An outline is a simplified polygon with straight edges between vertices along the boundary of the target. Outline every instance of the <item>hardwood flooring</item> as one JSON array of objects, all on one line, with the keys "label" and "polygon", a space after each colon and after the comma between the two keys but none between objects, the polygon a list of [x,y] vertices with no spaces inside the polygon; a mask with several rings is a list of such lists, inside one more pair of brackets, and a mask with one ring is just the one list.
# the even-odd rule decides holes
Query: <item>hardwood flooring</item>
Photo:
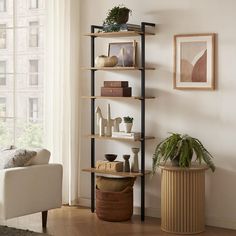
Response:
[{"label": "hardwood flooring", "polygon": [[[140,222],[140,216],[133,216],[131,221],[125,222],[121,222],[115,223],[102,221],[98,219],[95,213],[91,213],[89,209],[85,208],[69,207],[62,207],[61,209],[51,210],[48,214],[48,222],[47,233],[54,236],[124,236],[128,235],[143,236],[162,236],[173,235],[161,231],[160,224],[160,219],[155,218],[147,217],[144,223]],[[7,225],[11,227],[19,228],[24,229],[28,229],[37,232],[42,232],[41,221],[41,214],[35,214],[5,221],[0,221],[1,225]],[[212,227],[206,227],[206,231],[203,233],[197,235],[201,236],[236,236],[236,231]]]}]

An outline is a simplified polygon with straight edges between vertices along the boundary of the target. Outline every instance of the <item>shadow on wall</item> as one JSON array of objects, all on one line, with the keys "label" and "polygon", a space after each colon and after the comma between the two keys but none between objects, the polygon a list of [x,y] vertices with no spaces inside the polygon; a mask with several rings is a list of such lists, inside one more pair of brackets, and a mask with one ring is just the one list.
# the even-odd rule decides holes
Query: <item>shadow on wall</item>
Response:
[{"label": "shadow on wall", "polygon": [[[208,217],[213,217],[218,216],[219,212],[221,212],[221,218],[230,219],[232,220],[233,215],[232,212],[236,212],[236,204],[231,203],[235,202],[236,196],[235,186],[232,185],[232,180],[236,180],[236,166],[236,161],[234,164],[230,166],[230,169],[226,169],[219,167],[217,167],[215,172],[213,173],[209,171],[207,171],[206,176],[206,211],[208,215]],[[226,160],[228,160],[232,159],[232,157],[227,157]],[[231,216],[230,214],[231,211]],[[236,224],[236,219],[235,222]]]}]

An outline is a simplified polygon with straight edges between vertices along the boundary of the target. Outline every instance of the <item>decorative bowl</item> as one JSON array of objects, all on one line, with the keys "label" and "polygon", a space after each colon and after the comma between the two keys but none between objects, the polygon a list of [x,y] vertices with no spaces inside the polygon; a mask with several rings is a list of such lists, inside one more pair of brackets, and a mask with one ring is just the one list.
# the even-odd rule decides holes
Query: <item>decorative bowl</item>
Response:
[{"label": "decorative bowl", "polygon": [[115,154],[105,154],[105,157],[107,161],[112,162],[117,158],[117,155]]},{"label": "decorative bowl", "polygon": [[107,57],[109,56],[102,55],[97,57],[96,56],[95,62],[95,66],[98,67],[112,67],[116,66],[116,65],[118,62],[118,58],[115,56]]}]

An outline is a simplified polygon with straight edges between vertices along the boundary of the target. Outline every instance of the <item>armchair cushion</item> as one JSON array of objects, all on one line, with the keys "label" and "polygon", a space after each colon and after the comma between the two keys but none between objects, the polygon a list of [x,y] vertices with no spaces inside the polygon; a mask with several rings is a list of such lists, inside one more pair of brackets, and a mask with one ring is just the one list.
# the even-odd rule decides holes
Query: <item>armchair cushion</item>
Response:
[{"label": "armchair cushion", "polygon": [[22,149],[12,149],[10,150],[5,150],[0,152],[0,169],[4,169],[17,167],[21,167],[25,166],[26,163],[30,161],[29,160],[37,154],[35,151],[30,151]]},{"label": "armchair cushion", "polygon": [[30,159],[25,165],[25,166],[36,165],[41,165],[48,164],[49,162],[50,157],[51,153],[46,149],[41,149],[40,148],[33,150],[37,152],[37,154]]}]

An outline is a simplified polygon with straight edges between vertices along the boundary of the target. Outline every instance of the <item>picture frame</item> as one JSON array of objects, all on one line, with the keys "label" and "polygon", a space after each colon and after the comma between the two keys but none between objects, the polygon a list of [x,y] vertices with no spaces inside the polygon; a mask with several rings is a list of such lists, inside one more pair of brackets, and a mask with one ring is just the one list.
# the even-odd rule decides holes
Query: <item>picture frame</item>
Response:
[{"label": "picture frame", "polygon": [[173,85],[174,89],[211,90],[215,90],[215,41],[216,33],[209,33],[207,34],[183,34],[174,36],[174,74]]},{"label": "picture frame", "polygon": [[116,56],[118,59],[117,67],[135,67],[136,65],[136,51],[137,43],[135,40],[131,42],[115,42],[109,43],[108,52],[108,56]]}]

